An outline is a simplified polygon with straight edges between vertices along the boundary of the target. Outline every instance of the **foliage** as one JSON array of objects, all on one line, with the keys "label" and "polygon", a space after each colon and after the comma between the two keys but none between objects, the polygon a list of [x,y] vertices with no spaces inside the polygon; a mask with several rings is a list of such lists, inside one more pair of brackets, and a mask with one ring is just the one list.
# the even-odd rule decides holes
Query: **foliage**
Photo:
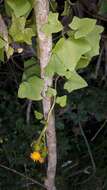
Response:
[{"label": "foliage", "polygon": [[101,4],[100,8],[99,13],[104,15],[105,14],[107,13],[107,4],[106,0],[103,0],[101,3]]},{"label": "foliage", "polygon": [[[55,81],[53,87],[49,87],[46,93],[48,97],[52,97],[54,107],[54,103],[61,105],[60,106],[56,105],[56,126],[58,142],[58,173],[57,182],[59,189],[67,189],[67,185],[73,189],[93,189],[99,181],[99,177],[103,183],[107,172],[106,163],[106,157],[105,150],[107,146],[107,143],[105,139],[106,133],[106,128],[104,128],[102,133],[96,138],[94,142],[91,141],[92,138],[103,124],[105,122],[107,113],[106,108],[107,101],[106,100],[106,83],[103,89],[101,85],[94,85],[90,76],[92,74],[90,70],[84,70],[92,60],[93,69],[96,62],[96,58],[91,60],[93,56],[97,56],[99,53],[99,44],[103,27],[98,25],[96,19],[88,18],[79,18],[78,14],[71,19],[66,26],[63,26],[63,17],[70,17],[71,8],[75,12],[76,8],[72,1],[65,1],[65,8],[63,4],[62,9],[61,6],[57,7],[57,2],[53,0],[50,3],[50,12],[47,23],[41,30],[46,33],[47,36],[53,34],[53,43],[55,36],[57,40],[53,44],[52,55],[48,65],[45,69],[46,77],[54,77]],[[14,96],[4,92],[1,87],[0,110],[1,115],[0,124],[1,131],[0,136],[0,162],[7,164],[11,167],[26,173],[25,168],[27,168],[27,175],[36,176],[43,181],[43,175],[40,174],[40,170],[44,171],[44,166],[39,167],[37,163],[32,162],[29,157],[31,151],[30,145],[33,140],[32,146],[34,151],[31,156],[35,162],[37,159],[41,164],[45,161],[47,154],[45,140],[45,131],[43,125],[46,127],[46,121],[44,121],[39,103],[33,103],[33,112],[30,125],[27,125],[25,121],[25,108],[23,112],[23,101],[26,105],[25,100],[18,100],[16,97],[16,88]],[[37,48],[35,44],[36,34],[36,29],[34,29],[33,8],[33,1],[20,0],[16,1],[12,0],[5,0],[5,9],[3,3],[3,16],[7,18],[6,22],[8,31],[8,43],[5,39],[0,29],[0,58],[3,62],[5,60],[7,61],[13,59],[17,52],[17,56],[23,56],[23,52],[17,50],[24,50],[28,45],[35,53]],[[38,101],[42,99],[42,92],[44,85],[43,81],[40,77],[40,67],[35,54],[26,60],[22,58],[23,66],[22,81],[19,86],[18,95],[19,98],[25,98]],[[90,143],[94,157],[96,158],[97,168],[96,176],[92,180],[92,187],[90,183],[79,185],[85,179],[93,173],[85,173],[87,166],[90,166],[90,159],[88,155],[85,143],[78,126],[79,123],[82,123],[86,136]],[[14,183],[16,183],[12,176],[11,176],[1,169],[0,176],[1,179],[0,188],[5,190],[4,177],[6,180],[5,184],[12,183],[12,187],[8,187],[14,190]],[[106,1],[102,1],[99,14],[104,15],[106,12]],[[16,177],[17,185],[19,190],[19,184],[23,185],[23,181]],[[41,138],[39,144],[35,140],[40,135]],[[59,79],[57,85],[55,80],[60,76],[61,80],[61,84]],[[57,9],[62,10],[61,15],[58,14]],[[21,62],[19,57],[18,65],[20,68]],[[87,80],[91,87],[83,88],[87,86]],[[65,94],[73,92],[72,94],[68,94],[68,100]],[[100,72],[103,72],[104,69],[102,65]],[[98,84],[103,81],[96,80]],[[6,52],[6,47],[8,44],[8,49]],[[0,80],[4,82],[4,77]],[[40,157],[35,157],[35,153]],[[78,183],[78,187],[74,186]],[[41,136],[41,131],[44,132]],[[77,173],[82,170],[82,173]],[[82,89],[79,92],[78,89]],[[86,74],[88,71],[89,75]]]},{"label": "foliage", "polygon": [[[31,77],[26,81],[25,81],[22,83],[21,84],[19,88],[18,95],[20,98],[27,98],[33,100],[41,100],[42,98],[40,94],[41,94],[43,87],[43,80],[35,76],[32,77]],[[35,85],[36,84],[38,85]]]},{"label": "foliage", "polygon": [[32,44],[31,38],[33,37],[31,36],[35,36],[35,34],[33,30],[33,28],[25,28],[26,18],[24,17],[15,17],[13,14],[12,19],[12,24],[9,30],[9,33],[13,40],[13,41],[18,42],[24,42],[30,45],[31,44]]},{"label": "foliage", "polygon": [[67,96],[65,94],[64,96],[58,97],[57,96],[56,103],[58,104],[62,107],[65,107],[66,106]]},{"label": "foliage", "polygon": [[[54,75],[56,73],[61,76],[65,76],[68,80],[65,84],[63,88],[70,92],[76,89],[85,87],[86,83],[75,71],[79,68],[85,67],[84,64],[87,65],[93,56],[97,55],[99,52],[99,46],[100,34],[104,29],[100,26],[96,26],[96,20],[94,19],[85,18],[81,19],[75,16],[69,26],[71,28],[70,32],[70,36],[68,32],[68,38],[64,37],[66,36],[61,37],[55,45],[52,51],[52,56],[48,65],[46,69],[46,76]],[[36,35],[32,27],[26,28],[27,20],[27,16],[31,10],[32,6],[30,2],[25,0],[16,2],[11,0],[5,2],[7,8],[6,11],[10,12],[12,18],[11,22],[12,22],[9,28],[9,34],[11,37],[10,43],[14,42],[18,42],[23,43],[32,44],[32,37]],[[32,77],[27,79],[27,80],[22,82],[19,88],[18,96],[21,98],[27,98],[33,100],[38,100],[42,99],[41,92],[43,88],[43,83],[41,78],[40,80],[37,76],[32,76]],[[47,23],[42,29],[47,35],[58,32],[62,30],[63,32],[63,28],[58,18],[58,13],[54,13],[50,12]],[[5,46],[5,39],[1,41],[1,48]],[[13,50],[8,50],[8,55],[12,56]],[[35,86],[35,83],[39,83],[39,85]],[[81,63],[84,58],[84,62],[82,65]],[[70,59],[66,60],[67,56]],[[69,78],[67,77],[69,72]],[[72,54],[72,58],[70,58]],[[36,71],[35,74],[36,75]]]},{"label": "foliage", "polygon": [[54,13],[50,12],[48,17],[48,21],[46,25],[44,27],[43,25],[42,31],[46,33],[48,35],[53,34],[51,33],[56,33],[62,30],[63,28],[61,24],[58,20],[58,13]]}]

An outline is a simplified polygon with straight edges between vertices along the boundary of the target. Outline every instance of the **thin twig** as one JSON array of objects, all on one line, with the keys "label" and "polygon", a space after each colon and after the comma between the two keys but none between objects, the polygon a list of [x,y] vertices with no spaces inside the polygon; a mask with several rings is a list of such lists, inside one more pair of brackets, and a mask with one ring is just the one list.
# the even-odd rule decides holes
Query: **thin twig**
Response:
[{"label": "thin twig", "polygon": [[107,74],[107,40],[106,38],[104,42],[105,52],[105,73],[103,78],[106,80]]},{"label": "thin twig", "polygon": [[97,79],[99,70],[100,68],[102,56],[104,50],[104,46],[101,50],[98,60],[96,66],[95,75],[95,79]]},{"label": "thin twig", "polygon": [[77,184],[83,184],[89,181],[94,175],[96,171],[96,167],[94,159],[92,153],[91,149],[85,134],[81,125],[81,123],[79,123],[80,130],[83,137],[88,150],[88,151],[92,165],[93,171],[92,175],[85,180]]},{"label": "thin twig", "polygon": [[107,120],[104,121],[104,122],[98,130],[95,135],[91,138],[91,142],[95,140],[95,139],[101,131],[105,126],[105,125],[107,122]]},{"label": "thin twig", "polygon": [[90,169],[90,166],[87,166],[86,168],[79,170],[70,175],[69,177],[73,177],[80,174],[84,173],[89,175],[90,172],[87,170]]},{"label": "thin twig", "polygon": [[[28,179],[26,178],[26,183],[25,181],[26,185],[26,190],[31,190],[29,188]],[[27,177],[27,167],[25,163],[24,166],[26,176]]]},{"label": "thin twig", "polygon": [[32,104],[32,100],[28,100],[28,103],[26,113],[26,122],[28,126],[30,123],[30,116]]},{"label": "thin twig", "polygon": [[0,167],[12,172],[20,176],[33,182],[33,183],[38,185],[45,189],[47,188],[42,184],[36,180],[32,178],[27,176],[20,172],[15,170],[15,169],[10,168],[2,164],[0,164]]},{"label": "thin twig", "polygon": [[91,149],[85,134],[82,127],[80,123],[79,124],[80,130],[83,137],[88,150],[89,155],[92,163],[94,173],[96,171],[96,167],[94,159],[92,153]]},{"label": "thin twig", "polygon": [[53,12],[57,11],[56,10],[53,5],[51,1],[52,0],[49,0],[49,4]]},{"label": "thin twig", "polygon": [[[49,111],[47,118],[46,123],[42,131],[41,132],[41,133],[37,141],[39,144],[41,140],[41,139],[44,135],[47,129],[49,120],[50,118],[50,116],[54,108],[56,99],[56,96],[54,96],[52,105]],[[58,75],[55,80],[55,91],[57,88],[57,84],[59,77]]]}]

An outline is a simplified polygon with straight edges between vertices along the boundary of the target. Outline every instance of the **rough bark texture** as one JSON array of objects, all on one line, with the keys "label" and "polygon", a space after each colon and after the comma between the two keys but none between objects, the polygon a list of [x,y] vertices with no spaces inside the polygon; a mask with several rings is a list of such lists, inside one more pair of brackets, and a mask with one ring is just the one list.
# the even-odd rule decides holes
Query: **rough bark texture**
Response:
[{"label": "rough bark texture", "polygon": [[0,13],[0,34],[5,41],[6,42],[5,49],[7,53],[9,45],[8,42],[8,33],[7,28],[3,19]]},{"label": "rough bark texture", "polygon": [[[52,45],[52,36],[47,37],[41,30],[42,27],[47,21],[49,11],[49,7],[48,0],[35,0],[34,8],[36,20],[36,24],[38,37],[39,58],[40,62],[41,72],[41,77],[44,81],[45,83],[43,93],[43,106],[44,116],[46,120],[52,103],[51,101],[51,98],[47,97],[46,96],[45,92],[47,91],[48,86],[52,86],[52,78],[46,78],[45,76],[44,69],[48,63],[51,55]],[[56,169],[56,141],[55,126],[54,113],[51,113],[50,118],[48,123],[48,127],[46,133],[47,138],[48,154],[48,164],[47,173],[47,177],[45,181],[45,184],[47,188],[47,190],[55,190],[55,182],[54,184]]]}]

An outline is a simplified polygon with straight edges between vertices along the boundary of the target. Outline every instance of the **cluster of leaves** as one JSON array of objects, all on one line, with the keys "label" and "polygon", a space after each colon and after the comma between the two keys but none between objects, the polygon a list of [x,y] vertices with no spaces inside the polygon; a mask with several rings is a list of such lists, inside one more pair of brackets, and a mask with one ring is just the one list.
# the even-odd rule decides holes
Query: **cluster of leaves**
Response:
[{"label": "cluster of leaves", "polygon": [[[74,16],[73,20],[69,26],[71,29],[68,33],[68,37],[67,39],[62,37],[56,44],[54,48],[53,48],[51,60],[46,68],[46,75],[48,76],[52,76],[56,73],[60,76],[64,76],[65,78],[69,80],[65,83],[64,87],[68,92],[72,92],[74,90],[87,86],[87,83],[77,74],[76,70],[86,67],[89,63],[92,57],[99,54],[99,45],[100,35],[99,35],[103,30],[102,26],[97,26],[96,24],[96,20],[92,19],[88,19],[86,18],[82,19],[75,17]],[[50,21],[47,28],[47,25],[45,26],[48,31],[47,34],[51,31],[47,29],[51,24],[50,25]],[[50,27],[52,27],[51,32],[52,33],[53,26]]]},{"label": "cluster of leaves", "polygon": [[[87,86],[86,82],[79,74],[78,76],[77,70],[86,67],[89,63],[92,57],[99,54],[99,46],[100,34],[103,30],[103,27],[96,25],[96,20],[94,19],[85,18],[81,19],[75,16],[72,21],[69,25],[69,29],[67,32],[68,37],[66,38],[65,36],[61,37],[55,45],[52,51],[52,55],[49,63],[45,70],[47,77],[53,76],[56,74],[65,77],[66,81],[64,85],[64,89],[71,93],[74,90],[82,88]],[[33,22],[29,26],[28,21],[28,16],[32,9],[33,1],[27,1],[25,0],[16,2],[18,1],[7,0],[5,3],[5,8],[6,12],[11,18],[11,24],[9,27],[8,34],[11,38],[8,37],[7,43],[3,38],[3,34],[1,34],[2,45],[1,49],[5,48],[8,42],[7,57],[13,55],[14,50],[11,46],[12,42],[19,43],[25,43],[32,46],[32,37],[36,35]],[[30,78],[25,72],[24,75],[25,77],[22,78],[22,82],[19,88],[18,96],[21,98],[27,98],[33,100],[42,100],[41,94],[44,84],[42,80],[36,71],[36,66],[35,68],[35,75],[30,69]],[[49,14],[47,23],[43,26],[42,31],[44,31],[47,36],[51,34],[56,33],[63,30],[63,26],[58,19],[58,13],[49,12]],[[49,89],[47,94],[50,96],[56,96],[55,90]],[[65,96],[61,99],[56,101],[57,103],[64,102],[61,106],[66,104]],[[24,65],[33,63],[37,60],[30,60]],[[39,84],[37,86],[34,84]]]},{"label": "cluster of leaves", "polygon": [[[12,47],[12,43],[16,42],[21,43],[19,42],[24,42],[30,45],[32,44],[31,38],[33,37],[31,36],[35,36],[35,31],[33,28],[32,24],[30,24],[27,28],[26,25],[26,19],[32,9],[32,5],[31,1],[24,0],[20,1],[7,0],[6,2],[5,0],[5,11],[7,15],[8,16],[12,18],[11,26],[10,24],[7,32],[7,27],[3,27],[5,28],[2,30],[0,30],[0,50],[1,54],[0,55],[0,59],[3,60],[4,50],[6,51],[7,57],[8,59],[14,53],[14,49]],[[8,34],[4,35],[4,30],[6,34],[7,33]],[[8,48],[5,48],[6,47]]]},{"label": "cluster of leaves", "polygon": [[[75,17],[74,17],[73,21],[69,25],[70,29],[68,32],[68,38],[62,37],[60,39],[55,45],[52,51],[52,55],[49,63],[45,70],[46,74],[46,76],[51,77],[57,74],[57,75],[65,77],[67,81],[66,81],[63,88],[69,92],[73,92],[71,91],[82,88],[87,86],[86,82],[76,71],[79,69],[86,67],[89,63],[92,57],[99,54],[99,46],[100,34],[103,30],[103,27],[96,25],[96,20],[86,18],[82,19]],[[39,100],[43,97],[41,97],[41,93],[43,86],[43,81],[35,76],[35,78],[33,75],[33,78],[31,78],[21,84],[19,90],[19,97],[22,98],[28,98],[34,100]],[[59,14],[50,12],[47,23],[42,29],[46,34],[47,35],[61,31],[63,28],[61,24],[58,20],[58,15]],[[60,104],[61,106],[65,106],[66,104],[66,97],[64,96],[62,97],[58,97],[56,101],[56,103]],[[49,96],[56,96],[57,93],[54,91],[57,89],[53,89],[49,87],[47,94]],[[41,85],[34,87],[33,84],[37,82]],[[36,90],[32,90],[32,94],[33,94],[34,91],[34,95],[30,95],[31,91],[31,89],[35,89]]]}]

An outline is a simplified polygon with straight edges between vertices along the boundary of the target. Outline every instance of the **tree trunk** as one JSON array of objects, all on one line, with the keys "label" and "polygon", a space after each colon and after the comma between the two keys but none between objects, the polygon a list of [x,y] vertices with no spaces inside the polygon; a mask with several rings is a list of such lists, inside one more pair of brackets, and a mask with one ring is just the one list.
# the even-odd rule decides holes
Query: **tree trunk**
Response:
[{"label": "tree trunk", "polygon": [[[49,5],[48,0],[35,0],[34,9],[35,14],[37,31],[38,39],[38,44],[39,56],[41,71],[41,77],[44,81],[44,89],[42,93],[43,97],[43,109],[45,120],[47,120],[47,117],[50,109],[52,105],[51,98],[47,97],[46,98],[46,93],[48,86],[52,86],[52,78],[48,78],[45,76],[44,69],[47,65],[49,61],[51,55],[52,45],[52,36],[48,36],[48,38],[41,30],[42,27],[47,21],[49,10]],[[55,181],[56,165],[56,141],[55,126],[55,122],[54,113],[52,112],[50,116],[46,133],[48,150],[48,164],[47,173],[47,177],[45,181],[45,184],[47,188],[47,190],[55,190],[55,184],[54,179]]]},{"label": "tree trunk", "polygon": [[8,33],[7,28],[1,14],[0,15],[0,35],[2,35],[3,41],[4,39],[6,43],[5,48],[6,53],[7,52],[9,47],[8,38]]}]

